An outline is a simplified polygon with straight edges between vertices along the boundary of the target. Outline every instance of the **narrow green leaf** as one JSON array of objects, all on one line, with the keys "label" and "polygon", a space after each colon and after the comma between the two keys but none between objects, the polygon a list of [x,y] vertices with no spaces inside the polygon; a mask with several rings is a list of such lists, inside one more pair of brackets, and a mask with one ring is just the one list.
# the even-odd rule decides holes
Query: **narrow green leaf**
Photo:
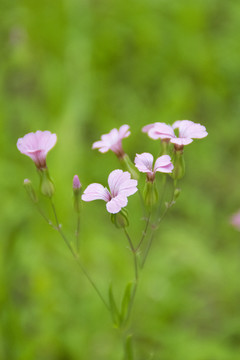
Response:
[{"label": "narrow green leaf", "polygon": [[132,339],[132,335],[128,335],[128,337],[126,339],[125,345],[125,349],[124,360],[134,360],[133,349]]},{"label": "narrow green leaf", "polygon": [[128,283],[125,289],[125,291],[122,299],[121,308],[121,312],[120,316],[122,324],[125,320],[127,315],[128,315],[130,300],[131,302],[132,289],[133,283],[131,282],[129,283]]},{"label": "narrow green leaf", "polygon": [[120,316],[119,311],[116,304],[113,293],[112,288],[112,283],[109,287],[109,301],[110,309],[112,317],[114,323],[118,328],[120,321]]}]

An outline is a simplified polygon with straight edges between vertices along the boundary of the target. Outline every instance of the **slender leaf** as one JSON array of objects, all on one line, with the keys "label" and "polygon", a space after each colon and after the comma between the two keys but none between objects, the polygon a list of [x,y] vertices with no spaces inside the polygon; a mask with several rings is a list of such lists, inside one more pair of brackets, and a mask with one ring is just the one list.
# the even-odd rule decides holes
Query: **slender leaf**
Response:
[{"label": "slender leaf", "polygon": [[118,308],[115,301],[112,289],[112,284],[110,284],[109,289],[109,301],[110,309],[112,317],[114,324],[118,327],[120,323],[120,316]]},{"label": "slender leaf", "polygon": [[132,289],[133,283],[131,282],[129,283],[128,283],[125,289],[125,291],[122,299],[121,308],[121,315],[120,313],[121,323],[123,323],[125,321],[129,311],[129,307],[132,295]]},{"label": "slender leaf", "polygon": [[125,349],[124,360],[134,360],[133,349],[132,339],[132,335],[128,335],[125,342]]}]

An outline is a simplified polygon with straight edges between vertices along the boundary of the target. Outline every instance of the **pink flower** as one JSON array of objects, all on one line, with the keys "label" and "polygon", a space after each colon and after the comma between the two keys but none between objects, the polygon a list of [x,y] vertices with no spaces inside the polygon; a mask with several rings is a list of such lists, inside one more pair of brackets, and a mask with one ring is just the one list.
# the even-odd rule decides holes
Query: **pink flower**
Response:
[{"label": "pink flower", "polygon": [[[194,122],[187,120],[183,120],[181,121],[176,121],[172,126],[157,122],[143,127],[142,131],[147,132],[149,137],[156,139],[167,140],[176,145],[176,147],[181,147],[185,145],[190,144],[193,140],[193,138],[205,138],[208,134],[205,127],[199,124],[195,124]],[[174,131],[174,130],[178,129],[178,135],[177,137]]]},{"label": "pink flower", "polygon": [[198,138],[198,139],[206,137],[208,134],[206,130],[205,126],[198,124],[188,120],[183,120],[181,121],[176,121],[172,126],[173,129],[178,129],[179,131],[179,136],[170,140],[172,143],[182,146],[180,145],[185,145],[190,144],[193,140],[194,138]]},{"label": "pink flower", "polygon": [[233,214],[231,218],[230,217],[230,222],[233,227],[236,227],[234,228],[240,231],[240,211],[236,212],[238,213]]},{"label": "pink flower", "polygon": [[26,134],[23,138],[19,138],[17,142],[17,147],[20,152],[30,157],[34,162],[38,169],[46,169],[46,157],[49,150],[53,148],[56,144],[57,138],[56,134],[53,134],[49,131],[38,131],[35,133],[30,133]]},{"label": "pink flower", "polygon": [[128,201],[127,197],[133,194],[137,191],[137,180],[130,179],[130,173],[118,169],[111,172],[108,178],[108,182],[110,191],[102,185],[97,183],[90,184],[85,190],[82,196],[83,201],[103,200],[107,203],[106,206],[108,212],[113,214],[118,213],[121,209],[127,205]]},{"label": "pink flower", "polygon": [[172,162],[171,164],[171,159],[169,155],[163,155],[157,158],[155,163],[153,167],[153,155],[149,153],[143,153],[141,154],[136,154],[135,161],[135,165],[139,171],[147,174],[147,177],[149,181],[154,181],[156,172],[169,173],[171,173],[173,169],[174,168]]},{"label": "pink flower", "polygon": [[100,152],[104,153],[110,150],[112,150],[117,156],[121,158],[124,156],[124,152],[122,148],[122,140],[130,135],[129,126],[127,125],[122,125],[119,130],[115,128],[111,130],[108,134],[105,134],[101,136],[101,140],[93,143],[92,148],[93,149],[99,149]]}]

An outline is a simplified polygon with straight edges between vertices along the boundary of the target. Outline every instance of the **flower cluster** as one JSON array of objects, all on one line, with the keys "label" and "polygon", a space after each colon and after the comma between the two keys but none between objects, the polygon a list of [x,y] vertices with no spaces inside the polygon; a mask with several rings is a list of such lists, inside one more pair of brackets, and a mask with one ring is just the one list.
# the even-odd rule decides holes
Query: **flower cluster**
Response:
[{"label": "flower cluster", "polygon": [[[111,172],[108,178],[109,189],[98,183],[89,184],[80,198],[86,202],[100,199],[105,201],[107,210],[110,214],[115,214],[121,211],[127,205],[129,196],[134,194],[138,190],[137,185],[137,170],[146,174],[146,181],[148,189],[147,193],[152,192],[151,185],[155,182],[155,176],[156,172],[166,173],[171,174],[174,179],[180,179],[184,173],[184,168],[182,155],[182,151],[175,158],[171,159],[170,154],[165,154],[157,158],[154,163],[154,158],[152,154],[146,152],[135,155],[134,165],[122,148],[122,140],[130,135],[129,125],[123,125],[118,129],[114,128],[107,134],[101,135],[101,140],[93,143],[92,148],[104,153],[110,150],[114,152],[120,160],[122,165],[125,165],[125,171],[118,169]],[[19,139],[17,145],[20,152],[30,157],[34,162],[40,174],[41,182],[41,189],[43,194],[49,197],[53,195],[54,189],[53,184],[48,173],[46,158],[48,151],[53,148],[57,140],[57,136],[49,131],[38,131],[35,133],[30,133]],[[191,143],[194,138],[203,138],[207,136],[205,127],[188,120],[175,121],[172,126],[158,122],[143,127],[142,131],[148,134],[149,137],[155,140],[159,138],[162,142],[173,143],[176,150],[181,150],[186,145]],[[75,175],[73,181],[73,188],[76,198],[78,202],[81,184],[77,175]],[[153,200],[145,199],[148,204],[153,204]],[[154,203],[158,196],[154,196]],[[155,186],[153,191],[157,192]],[[77,208],[79,212],[79,206]]]}]

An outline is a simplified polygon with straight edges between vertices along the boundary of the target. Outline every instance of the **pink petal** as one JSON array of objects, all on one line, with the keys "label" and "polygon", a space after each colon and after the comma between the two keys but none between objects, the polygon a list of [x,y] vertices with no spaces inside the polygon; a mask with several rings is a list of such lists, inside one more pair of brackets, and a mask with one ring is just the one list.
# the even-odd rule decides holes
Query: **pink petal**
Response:
[{"label": "pink petal", "polygon": [[119,190],[121,183],[125,181],[130,179],[130,173],[128,172],[123,172],[122,170],[118,169],[111,172],[108,178],[108,182],[110,190],[112,197],[114,197],[118,195]]},{"label": "pink petal", "polygon": [[142,132],[148,133],[151,128],[154,127],[155,124],[156,124],[158,123],[156,123],[151,124],[147,125],[142,128]]},{"label": "pink petal", "polygon": [[173,129],[180,128],[182,126],[183,126],[185,127],[190,125],[195,123],[191,122],[193,121],[188,120],[178,120],[174,122],[172,126]]},{"label": "pink petal", "polygon": [[118,169],[110,173],[108,180],[110,190],[112,197],[115,197],[120,194],[125,196],[129,196],[133,194],[138,190],[136,186],[137,186],[137,180],[135,180],[131,179],[131,176],[129,172],[123,172],[122,170]]},{"label": "pink petal", "polygon": [[130,125],[122,125],[119,130],[119,138],[122,139],[128,137],[130,135],[129,126]]},{"label": "pink petal", "polygon": [[82,200],[84,201],[103,200],[107,202],[111,199],[111,197],[107,188],[104,188],[103,185],[96,183],[92,183],[94,184],[90,184],[85,190],[82,196]]},{"label": "pink petal", "polygon": [[153,165],[153,155],[149,153],[144,153],[140,154],[136,154],[135,161],[134,159],[135,165],[139,171],[144,173],[148,173],[152,174],[153,173],[152,169]]},{"label": "pink petal", "polygon": [[158,158],[157,159],[154,166],[154,172],[158,171],[159,172],[167,173],[171,173],[174,167],[172,163],[171,164],[171,159],[169,155],[164,155]]},{"label": "pink petal", "polygon": [[105,142],[101,140],[99,141],[97,141],[93,143],[92,148],[93,149],[99,149],[99,151],[103,153],[107,152],[110,148],[110,145],[106,145],[106,142]]},{"label": "pink petal", "polygon": [[208,134],[206,130],[205,126],[198,124],[188,120],[183,120],[181,121],[177,121],[173,124],[173,128],[179,128],[179,137],[182,138],[191,138],[189,139],[198,138],[203,138],[207,136]]},{"label": "pink petal", "polygon": [[182,145],[187,145],[191,143],[192,143],[193,140],[189,138],[174,138],[170,140],[171,143],[176,144],[181,146]]},{"label": "pink petal", "polygon": [[106,205],[107,211],[110,213],[114,213],[112,214],[118,213],[121,209],[122,208],[126,206],[128,202],[127,197],[125,197],[120,195],[111,199]]},{"label": "pink petal", "polygon": [[205,127],[203,125],[197,124],[193,124],[188,127],[184,129],[184,131],[181,130],[181,126],[180,129],[180,133],[181,135],[183,131],[185,137],[192,138],[203,138],[207,136],[208,134]]},{"label": "pink petal", "polygon": [[150,129],[148,133],[149,137],[156,140],[157,139],[170,139],[174,137],[175,137],[175,135],[172,127],[171,126],[164,123],[156,123],[155,126]]}]

